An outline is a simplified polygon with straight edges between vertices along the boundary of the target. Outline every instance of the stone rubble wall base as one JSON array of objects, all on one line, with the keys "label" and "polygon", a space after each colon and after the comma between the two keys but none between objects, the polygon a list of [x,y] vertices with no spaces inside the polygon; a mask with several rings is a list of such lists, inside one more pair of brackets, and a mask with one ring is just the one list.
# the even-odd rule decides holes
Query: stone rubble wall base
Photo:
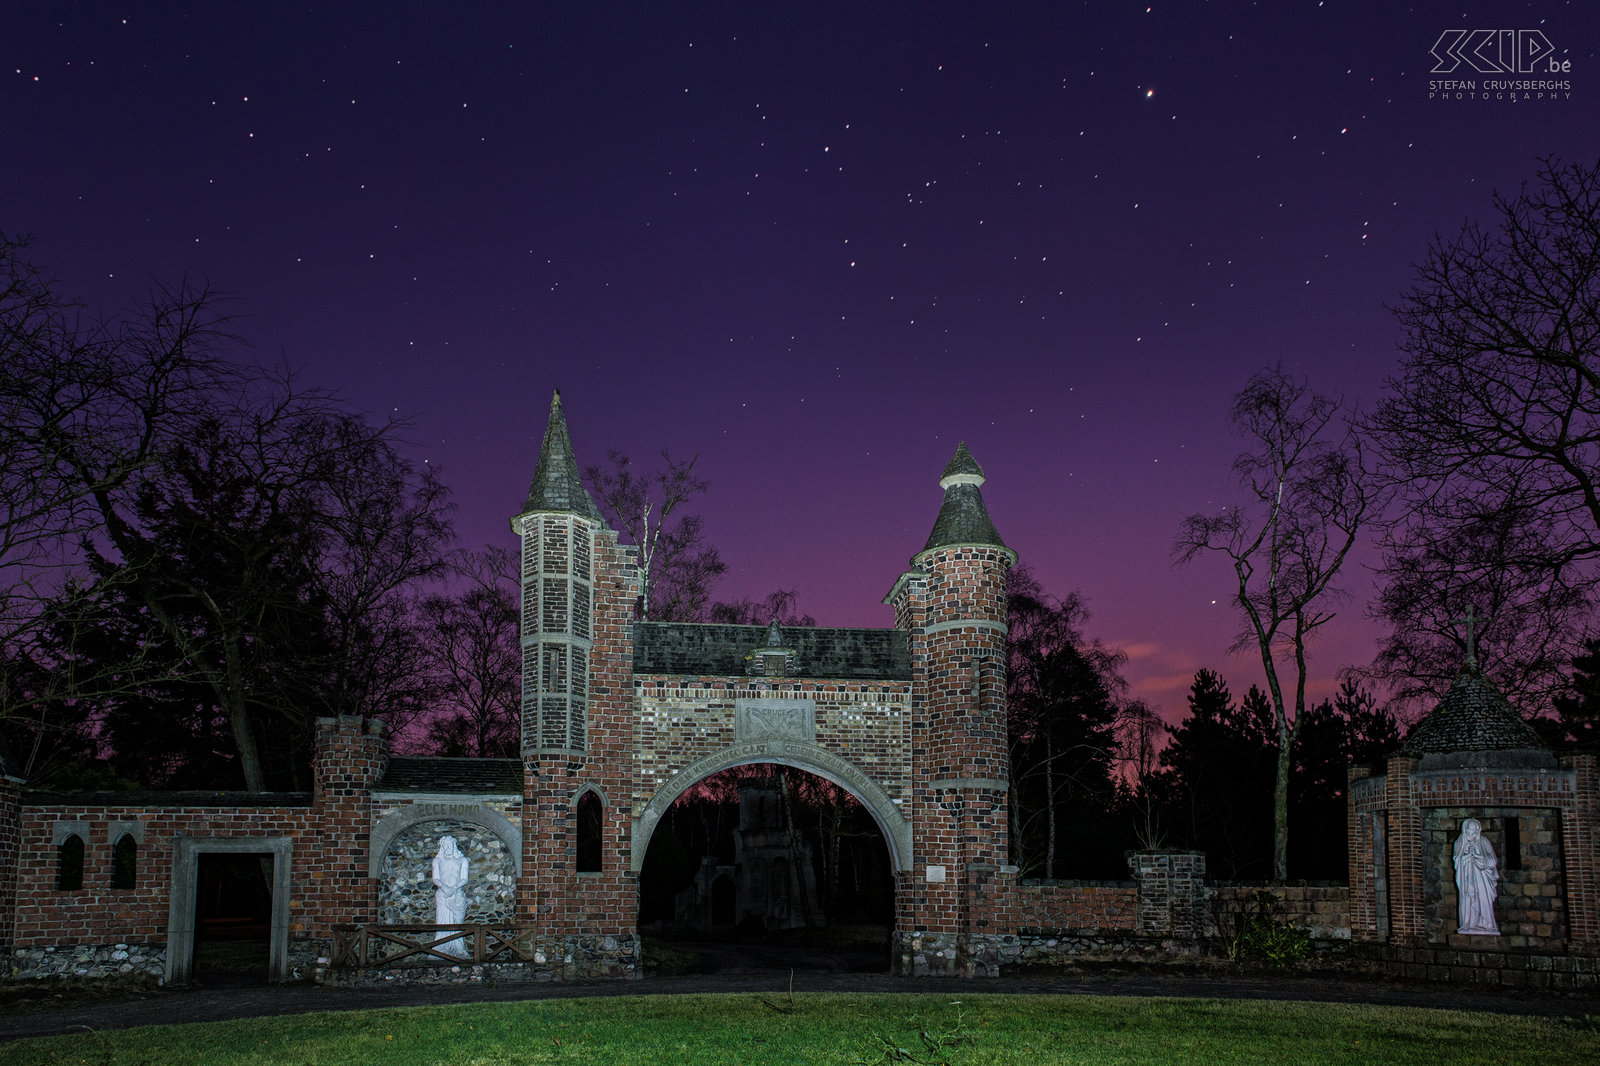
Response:
[{"label": "stone rubble wall base", "polygon": [[[0,982],[67,978],[78,980],[153,978],[159,983],[165,983],[167,945],[119,943],[18,948],[0,952]],[[289,940],[286,978],[290,981],[307,980],[316,970],[319,962],[325,963],[331,941],[324,938]]]},{"label": "stone rubble wall base", "polygon": [[0,962],[0,973],[5,980],[22,981],[58,978],[87,979],[124,978],[148,976],[160,981],[164,978],[166,963],[166,944],[152,945],[117,943],[104,945],[69,945],[12,949]]},{"label": "stone rubble wall base", "polygon": [[643,975],[641,938],[632,933],[613,935],[536,936],[531,961],[450,964],[431,959],[385,968],[332,967],[326,954],[315,960],[314,980],[320,984],[353,987],[377,987],[407,984],[516,984],[599,979],[640,979]]},{"label": "stone rubble wall base", "polygon": [[1020,965],[1057,965],[1071,960],[1094,959],[1161,960],[1206,954],[1207,943],[1193,939],[1139,935],[1121,930],[1072,929],[1057,931],[1028,931],[1018,934],[974,934],[962,940],[957,933],[895,933],[893,951],[893,972],[900,977],[993,977]]},{"label": "stone rubble wall base", "polygon": [[1401,979],[1485,987],[1600,991],[1600,958],[1592,956],[1556,955],[1452,949],[1426,945],[1412,946],[1363,942],[1354,942],[1349,949],[1352,956],[1377,962],[1385,973]]}]

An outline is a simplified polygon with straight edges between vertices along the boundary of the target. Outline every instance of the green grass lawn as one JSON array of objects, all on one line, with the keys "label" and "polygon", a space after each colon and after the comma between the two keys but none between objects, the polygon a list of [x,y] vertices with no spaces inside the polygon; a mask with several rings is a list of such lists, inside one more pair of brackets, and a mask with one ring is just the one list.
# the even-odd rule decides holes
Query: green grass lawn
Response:
[{"label": "green grass lawn", "polygon": [[396,1066],[534,1064],[695,1064],[912,1063],[985,1064],[1257,1063],[1274,1065],[1395,1063],[1440,1064],[1536,1063],[1540,1066],[1600,1062],[1600,1032],[1554,1020],[1449,1011],[1334,1004],[1058,996],[971,995],[799,995],[794,998],[729,995],[639,996],[376,1010],[171,1026],[18,1041],[0,1046],[0,1060],[8,1064],[146,1064],[164,1066],[251,1064]]}]

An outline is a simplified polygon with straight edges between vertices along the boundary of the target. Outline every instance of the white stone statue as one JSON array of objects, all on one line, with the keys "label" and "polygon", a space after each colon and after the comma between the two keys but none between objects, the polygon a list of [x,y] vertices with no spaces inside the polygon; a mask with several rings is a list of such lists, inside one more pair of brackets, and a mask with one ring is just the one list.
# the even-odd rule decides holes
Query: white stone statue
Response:
[{"label": "white stone statue", "polygon": [[1494,911],[1499,876],[1497,856],[1489,840],[1482,836],[1480,821],[1468,818],[1463,822],[1461,833],[1454,846],[1455,875],[1458,894],[1458,934],[1499,935]]},{"label": "white stone statue", "polygon": [[[432,863],[432,881],[436,888],[435,907],[437,925],[459,925],[464,922],[466,902],[464,889],[469,879],[469,860],[460,850],[454,837],[447,835],[442,837],[438,851]],[[466,958],[469,953],[464,938],[456,938],[437,949],[446,954]]]}]

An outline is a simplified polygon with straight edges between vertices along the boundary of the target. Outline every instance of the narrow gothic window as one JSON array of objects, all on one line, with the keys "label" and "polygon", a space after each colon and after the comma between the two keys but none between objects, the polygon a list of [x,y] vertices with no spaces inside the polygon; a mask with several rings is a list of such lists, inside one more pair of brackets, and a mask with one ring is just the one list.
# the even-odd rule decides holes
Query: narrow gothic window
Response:
[{"label": "narrow gothic window", "polygon": [[1504,818],[1504,829],[1502,865],[1505,870],[1520,870],[1522,866],[1522,852],[1520,836],[1520,819],[1515,816]]},{"label": "narrow gothic window", "polygon": [[602,864],[602,807],[598,794],[587,790],[579,799],[576,812],[576,871],[581,872],[600,872]]},{"label": "narrow gothic window", "polygon": [[85,846],[82,837],[76,834],[71,834],[58,847],[58,866],[56,887],[58,891],[74,891],[82,889]]},{"label": "narrow gothic window", "polygon": [[125,833],[116,842],[113,853],[112,889],[131,889],[136,886],[137,864],[137,843],[131,834]]}]

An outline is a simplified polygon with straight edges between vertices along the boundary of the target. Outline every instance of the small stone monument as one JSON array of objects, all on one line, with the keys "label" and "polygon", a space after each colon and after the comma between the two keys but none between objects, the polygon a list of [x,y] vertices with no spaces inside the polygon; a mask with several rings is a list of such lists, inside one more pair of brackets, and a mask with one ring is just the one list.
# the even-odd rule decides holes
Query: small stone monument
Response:
[{"label": "small stone monument", "polygon": [[[435,922],[440,926],[458,925],[464,922],[466,905],[465,888],[469,879],[469,860],[460,850],[454,837],[447,834],[441,838],[439,849],[432,863],[432,881],[436,888],[435,901]],[[458,937],[437,949],[446,954],[464,958],[469,954],[464,940]]]}]

